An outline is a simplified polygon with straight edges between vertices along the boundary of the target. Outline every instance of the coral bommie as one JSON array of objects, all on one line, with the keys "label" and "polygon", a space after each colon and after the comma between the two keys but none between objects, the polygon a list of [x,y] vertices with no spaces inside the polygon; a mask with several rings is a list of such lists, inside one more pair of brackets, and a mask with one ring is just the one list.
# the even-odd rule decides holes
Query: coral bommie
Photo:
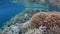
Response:
[{"label": "coral bommie", "polygon": [[[60,34],[60,12],[40,12],[35,14],[35,15],[32,16],[32,18],[30,19],[30,23],[29,26],[32,29],[38,28],[39,29],[39,27],[41,27],[41,26],[44,27],[45,26],[46,28],[43,29],[43,31],[45,31],[44,29],[46,29],[46,32],[48,32],[47,34]],[[42,30],[42,29],[41,30]]]},{"label": "coral bommie", "polygon": [[35,16],[34,14],[30,20],[30,22],[29,27],[32,28],[39,28],[42,24],[42,26],[46,26],[48,29],[52,28],[56,26],[60,27],[60,14],[57,12],[38,12],[40,13],[36,13]]}]

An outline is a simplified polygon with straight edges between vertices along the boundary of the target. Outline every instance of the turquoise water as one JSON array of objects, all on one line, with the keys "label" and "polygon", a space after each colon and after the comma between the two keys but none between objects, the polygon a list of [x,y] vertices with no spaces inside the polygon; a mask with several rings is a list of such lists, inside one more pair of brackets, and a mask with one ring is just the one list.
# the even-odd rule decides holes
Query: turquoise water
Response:
[{"label": "turquoise water", "polygon": [[2,27],[5,22],[9,20],[17,14],[21,12],[22,12],[25,7],[24,5],[20,4],[16,4],[8,2],[8,0],[0,0],[1,1],[0,4],[0,27]]}]

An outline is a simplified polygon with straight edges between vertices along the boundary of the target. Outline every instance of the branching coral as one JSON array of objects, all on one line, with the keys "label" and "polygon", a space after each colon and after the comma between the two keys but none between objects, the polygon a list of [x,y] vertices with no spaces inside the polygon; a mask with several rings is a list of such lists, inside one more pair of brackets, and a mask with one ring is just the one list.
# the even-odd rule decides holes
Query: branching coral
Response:
[{"label": "branching coral", "polygon": [[30,21],[29,27],[34,29],[35,28],[39,28],[41,26],[46,26],[49,34],[55,34],[53,33],[57,34],[60,33],[60,14],[57,12],[40,12],[34,15],[33,16]]}]

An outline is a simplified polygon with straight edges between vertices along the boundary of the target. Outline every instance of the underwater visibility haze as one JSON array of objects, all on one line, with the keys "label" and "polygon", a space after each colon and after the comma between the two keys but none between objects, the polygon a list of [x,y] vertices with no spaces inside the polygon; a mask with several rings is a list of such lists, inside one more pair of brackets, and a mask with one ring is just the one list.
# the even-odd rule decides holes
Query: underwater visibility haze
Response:
[{"label": "underwater visibility haze", "polygon": [[60,34],[60,0],[0,0],[0,34]]},{"label": "underwater visibility haze", "polygon": [[24,5],[20,4],[16,4],[11,2],[12,1],[6,0],[0,0],[0,27],[4,26],[3,25],[3,22],[4,24],[7,20],[8,21],[17,14],[21,12],[23,12],[21,11],[25,8]]}]

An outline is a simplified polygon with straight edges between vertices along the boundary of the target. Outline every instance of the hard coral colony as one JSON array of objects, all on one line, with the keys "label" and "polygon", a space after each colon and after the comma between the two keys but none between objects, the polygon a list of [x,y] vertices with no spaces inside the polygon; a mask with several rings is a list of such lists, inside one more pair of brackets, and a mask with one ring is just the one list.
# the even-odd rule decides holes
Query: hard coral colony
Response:
[{"label": "hard coral colony", "polygon": [[[30,20],[30,22],[29,26],[31,29],[35,29],[35,28],[39,29],[42,25],[42,27],[47,27],[45,28],[46,30],[46,32],[49,32],[46,34],[60,34],[60,14],[57,12],[38,12],[40,13],[36,13],[35,16],[34,14]],[[45,32],[45,30],[42,28],[43,32]],[[35,32],[35,34],[36,34],[36,33]]]}]

